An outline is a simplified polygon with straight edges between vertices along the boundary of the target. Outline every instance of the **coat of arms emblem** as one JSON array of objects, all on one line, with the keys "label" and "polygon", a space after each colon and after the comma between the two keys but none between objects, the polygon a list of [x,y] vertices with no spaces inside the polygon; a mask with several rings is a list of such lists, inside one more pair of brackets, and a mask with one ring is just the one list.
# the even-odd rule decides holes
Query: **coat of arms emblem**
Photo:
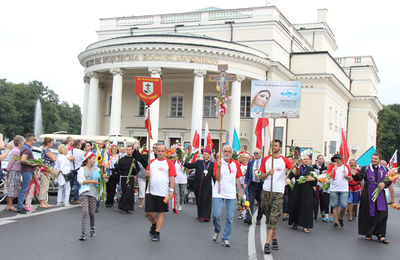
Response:
[{"label": "coat of arms emblem", "polygon": [[153,82],[143,82],[143,93],[149,96],[149,95],[153,94],[154,91]]}]

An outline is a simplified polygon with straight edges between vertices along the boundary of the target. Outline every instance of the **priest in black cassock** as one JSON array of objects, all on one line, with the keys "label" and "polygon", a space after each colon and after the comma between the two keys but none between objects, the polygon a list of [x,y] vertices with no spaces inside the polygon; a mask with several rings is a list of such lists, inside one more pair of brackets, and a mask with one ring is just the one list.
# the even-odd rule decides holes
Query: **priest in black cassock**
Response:
[{"label": "priest in black cassock", "polygon": [[196,200],[198,216],[198,220],[202,222],[209,222],[210,220],[212,205],[212,182],[214,181],[213,176],[214,163],[210,161],[211,151],[208,147],[203,150],[203,160],[198,160],[193,163],[186,162],[182,165],[186,168],[191,169],[195,169],[194,190]]},{"label": "priest in black cassock", "polygon": [[[313,228],[313,222],[314,190],[314,186],[316,186],[317,182],[310,174],[313,170],[309,156],[307,155],[302,158],[302,163],[296,173],[291,172],[286,180],[289,185],[291,179],[295,176],[296,182],[293,191],[289,198],[289,225],[293,224],[292,228],[297,230],[297,226],[303,227],[303,231],[307,233],[309,232],[309,228]],[[308,177],[306,182],[301,184],[296,181],[303,176]]]},{"label": "priest in black cassock", "polygon": [[[134,159],[132,155],[133,153],[133,145],[128,145],[126,151],[126,156],[122,157],[118,162],[115,167],[118,172],[119,176],[120,184],[122,195],[118,204],[118,208],[128,213],[134,210],[134,190],[133,188],[136,181],[139,167]],[[131,167],[133,167],[131,175],[129,179],[129,184],[127,184],[127,178]]]},{"label": "priest in black cassock", "polygon": [[[388,211],[385,193],[384,189],[391,185],[391,181],[383,182],[386,174],[386,168],[380,165],[381,155],[375,152],[372,156],[370,165],[365,166],[357,173],[353,175],[353,179],[357,181],[364,180],[364,186],[361,197],[358,218],[358,231],[360,235],[365,235],[366,240],[372,240],[372,235],[376,235],[381,243],[387,244],[390,242],[386,238],[386,227],[388,216]],[[372,201],[372,194],[378,186],[381,190],[376,201]]]}]

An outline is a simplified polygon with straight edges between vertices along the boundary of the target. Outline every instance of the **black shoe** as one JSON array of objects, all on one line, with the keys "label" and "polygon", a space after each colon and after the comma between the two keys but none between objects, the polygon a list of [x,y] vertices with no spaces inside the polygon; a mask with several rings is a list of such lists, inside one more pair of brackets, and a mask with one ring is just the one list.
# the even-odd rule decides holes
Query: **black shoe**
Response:
[{"label": "black shoe", "polygon": [[98,213],[98,208],[96,208],[95,211],[95,213]]},{"label": "black shoe", "polygon": [[150,237],[154,237],[154,236],[156,233],[155,229],[156,231],[156,227],[155,226],[151,226],[149,233]]},{"label": "black shoe", "polygon": [[152,237],[152,241],[155,242],[159,242],[160,240],[160,233],[159,232],[155,232],[154,236]]},{"label": "black shoe", "polygon": [[272,250],[278,250],[279,248],[277,239],[273,239],[272,242]]},{"label": "black shoe", "polygon": [[256,225],[260,225],[261,224],[261,220],[257,219],[256,224]]},{"label": "black shoe", "polygon": [[344,228],[344,224],[343,219],[339,219],[339,223],[341,228]]},{"label": "black shoe", "polygon": [[24,208],[22,209],[17,211],[17,213],[22,214],[27,214],[27,212]]},{"label": "black shoe", "polygon": [[83,232],[79,238],[80,241],[83,241],[87,239],[87,235],[84,233]]},{"label": "black shoe", "polygon": [[334,223],[333,228],[334,230],[338,230],[339,228],[339,227],[338,223]]},{"label": "black shoe", "polygon": [[271,254],[270,244],[269,246],[269,244],[265,244],[264,249],[264,254]]},{"label": "black shoe", "polygon": [[111,204],[106,204],[105,206],[106,208],[110,208],[114,206]]},{"label": "black shoe", "polygon": [[253,224],[252,223],[251,219],[246,219],[248,218],[244,219],[244,223],[245,223],[249,225]]}]

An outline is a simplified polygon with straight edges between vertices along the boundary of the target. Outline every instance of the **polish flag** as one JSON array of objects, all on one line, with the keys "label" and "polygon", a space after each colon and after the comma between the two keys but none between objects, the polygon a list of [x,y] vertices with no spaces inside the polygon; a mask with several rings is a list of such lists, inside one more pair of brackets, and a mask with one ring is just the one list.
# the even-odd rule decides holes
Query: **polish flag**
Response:
[{"label": "polish flag", "polygon": [[213,144],[213,142],[211,136],[209,132],[208,124],[206,120],[205,125],[204,142],[204,148],[209,148],[211,151],[214,145]]},{"label": "polish flag", "polygon": [[193,138],[192,145],[195,149],[199,149],[200,147],[200,136],[197,130],[195,130],[194,136]]},{"label": "polish flag", "polygon": [[349,156],[349,151],[347,143],[344,132],[343,128],[341,128],[341,138],[340,153],[343,157],[343,164],[347,164],[349,160],[350,154]]},{"label": "polish flag", "polygon": [[389,162],[388,167],[389,169],[396,168],[398,167],[397,158],[397,154],[398,150],[396,150],[393,155]]},{"label": "polish flag", "polygon": [[263,129],[268,126],[269,122],[268,118],[258,118],[257,125],[256,124],[255,134],[257,138],[256,143],[256,148],[261,149],[262,149],[264,141],[264,131]]},{"label": "polish flag", "polygon": [[150,134],[148,135],[150,135],[150,139],[153,139],[151,132],[151,123],[149,117],[148,108],[146,105],[145,112],[145,128],[147,129]]}]

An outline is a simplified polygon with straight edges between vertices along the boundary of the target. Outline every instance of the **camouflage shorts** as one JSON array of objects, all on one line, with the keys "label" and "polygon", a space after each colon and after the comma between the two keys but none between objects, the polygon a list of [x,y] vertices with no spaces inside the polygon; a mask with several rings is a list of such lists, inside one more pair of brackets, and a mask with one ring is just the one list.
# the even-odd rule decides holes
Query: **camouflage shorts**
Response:
[{"label": "camouflage shorts", "polygon": [[272,193],[272,204],[270,204],[270,191],[267,191],[263,190],[261,194],[261,204],[262,210],[266,218],[267,229],[270,230],[276,230],[278,221],[283,209],[283,193],[279,193],[275,192]]}]

